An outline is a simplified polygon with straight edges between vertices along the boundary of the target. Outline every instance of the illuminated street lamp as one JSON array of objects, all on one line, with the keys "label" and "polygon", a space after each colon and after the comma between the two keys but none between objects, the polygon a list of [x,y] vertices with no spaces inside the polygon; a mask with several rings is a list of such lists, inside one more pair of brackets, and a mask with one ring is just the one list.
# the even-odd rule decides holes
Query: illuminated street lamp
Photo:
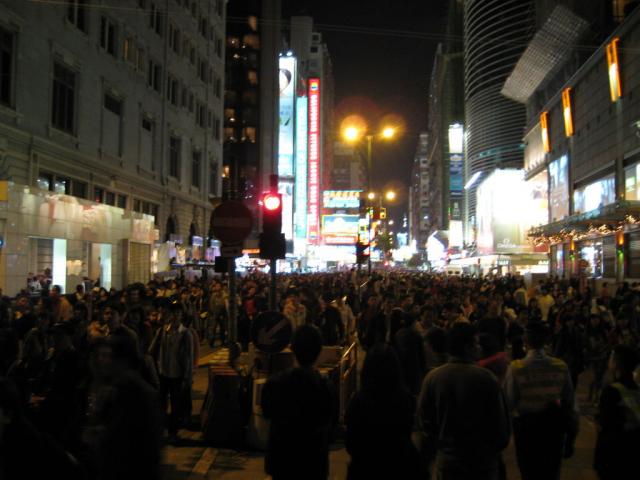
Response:
[{"label": "illuminated street lamp", "polygon": [[382,137],[386,139],[390,139],[394,137],[396,132],[395,128],[390,126],[386,127],[382,130]]},{"label": "illuminated street lamp", "polygon": [[357,127],[353,126],[349,126],[344,129],[343,134],[344,138],[348,141],[350,142],[354,142],[358,140],[360,136],[360,131]]},{"label": "illuminated street lamp", "polygon": [[395,200],[396,196],[396,192],[392,191],[387,191],[385,194],[385,198],[390,201],[391,201]]},{"label": "illuminated street lamp", "polygon": [[375,198],[375,194],[374,192],[370,192],[367,194],[367,198],[370,200],[376,199]]},{"label": "illuminated street lamp", "polygon": [[389,220],[388,225],[392,226],[393,224],[394,226],[394,220]]}]

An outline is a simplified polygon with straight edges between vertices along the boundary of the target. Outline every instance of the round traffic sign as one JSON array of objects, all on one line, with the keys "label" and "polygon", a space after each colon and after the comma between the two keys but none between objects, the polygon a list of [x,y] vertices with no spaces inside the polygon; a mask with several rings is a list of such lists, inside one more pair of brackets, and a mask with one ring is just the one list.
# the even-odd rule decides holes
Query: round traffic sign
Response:
[{"label": "round traffic sign", "polygon": [[243,241],[251,232],[253,224],[253,216],[250,210],[243,203],[236,201],[226,201],[214,209],[212,216],[212,223],[211,227],[214,235],[220,240],[225,243],[235,243]]},{"label": "round traffic sign", "polygon": [[260,314],[253,319],[251,327],[251,338],[257,350],[270,354],[277,353],[283,350],[291,341],[293,331],[291,323],[281,312],[268,311]]}]

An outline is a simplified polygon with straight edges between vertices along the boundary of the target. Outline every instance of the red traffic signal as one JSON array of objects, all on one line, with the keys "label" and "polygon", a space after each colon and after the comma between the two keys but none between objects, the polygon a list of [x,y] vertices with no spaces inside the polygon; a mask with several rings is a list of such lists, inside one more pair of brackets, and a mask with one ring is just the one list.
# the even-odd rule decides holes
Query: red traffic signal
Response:
[{"label": "red traffic signal", "polygon": [[281,205],[281,197],[277,194],[273,194],[269,193],[264,195],[263,200],[263,204],[265,209],[269,211],[274,211],[280,209]]}]

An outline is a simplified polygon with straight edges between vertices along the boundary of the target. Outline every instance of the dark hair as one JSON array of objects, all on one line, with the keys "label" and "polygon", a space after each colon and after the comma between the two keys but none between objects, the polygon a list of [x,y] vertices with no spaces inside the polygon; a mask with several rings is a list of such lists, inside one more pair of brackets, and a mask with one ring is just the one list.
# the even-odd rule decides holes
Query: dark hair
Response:
[{"label": "dark hair", "polygon": [[124,331],[120,330],[113,333],[109,338],[108,343],[111,347],[114,360],[121,360],[125,362],[129,368],[136,370],[140,364],[140,354],[138,344],[134,338]]},{"label": "dark hair", "polygon": [[402,386],[401,380],[401,367],[396,353],[393,348],[386,344],[378,343],[368,350],[364,363],[361,375],[362,385],[363,390],[375,391],[383,393],[393,394],[398,388]]},{"label": "dark hair", "polygon": [[435,326],[429,329],[426,334],[425,338],[428,344],[431,348],[436,354],[445,354],[447,351],[447,339],[445,330],[439,327]]},{"label": "dark hair", "polygon": [[536,349],[540,349],[544,346],[549,335],[549,331],[547,326],[540,321],[529,321],[526,328],[525,332],[525,336],[527,343],[531,348]]},{"label": "dark hair", "polygon": [[499,342],[495,335],[491,333],[485,332],[478,335],[478,341],[482,350],[482,358],[486,358],[496,354],[500,348]]},{"label": "dark hair", "polygon": [[617,345],[613,350],[613,354],[616,360],[617,364],[621,370],[623,375],[628,375],[633,373],[639,362],[638,354],[634,349],[626,345]]},{"label": "dark hair", "polygon": [[295,330],[292,341],[291,348],[294,353],[299,364],[304,367],[310,367],[317,359],[322,349],[322,337],[318,328],[312,325],[304,325]]},{"label": "dark hair", "polygon": [[458,322],[460,323],[455,323],[449,331],[448,336],[449,353],[453,356],[462,357],[466,356],[470,348],[472,348],[475,342],[475,338],[476,330],[474,326],[465,322]]}]

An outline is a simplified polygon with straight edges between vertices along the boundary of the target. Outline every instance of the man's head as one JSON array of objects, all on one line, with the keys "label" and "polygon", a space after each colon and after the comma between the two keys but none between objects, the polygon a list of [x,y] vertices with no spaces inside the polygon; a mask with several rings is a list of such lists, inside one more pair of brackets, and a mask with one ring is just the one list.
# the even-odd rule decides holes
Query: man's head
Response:
[{"label": "man's head", "polygon": [[317,359],[322,349],[322,338],[319,330],[317,327],[310,325],[304,325],[296,329],[293,337],[291,347],[300,366],[305,367],[311,367]]},{"label": "man's head", "polygon": [[537,350],[543,348],[547,340],[549,335],[549,331],[547,326],[540,321],[529,321],[526,327],[525,332],[525,341],[528,347],[531,349]]},{"label": "man's head", "polygon": [[58,285],[54,285],[51,289],[49,296],[54,300],[60,299],[59,298],[61,294],[61,287]]},{"label": "man's head", "polygon": [[477,354],[477,346],[476,329],[471,324],[464,322],[460,322],[454,324],[450,330],[448,336],[449,352],[452,356],[469,359],[475,358]]},{"label": "man's head", "polygon": [[447,336],[445,330],[439,327],[433,327],[430,328],[427,332],[425,337],[428,347],[436,354],[446,354],[447,350]]}]

